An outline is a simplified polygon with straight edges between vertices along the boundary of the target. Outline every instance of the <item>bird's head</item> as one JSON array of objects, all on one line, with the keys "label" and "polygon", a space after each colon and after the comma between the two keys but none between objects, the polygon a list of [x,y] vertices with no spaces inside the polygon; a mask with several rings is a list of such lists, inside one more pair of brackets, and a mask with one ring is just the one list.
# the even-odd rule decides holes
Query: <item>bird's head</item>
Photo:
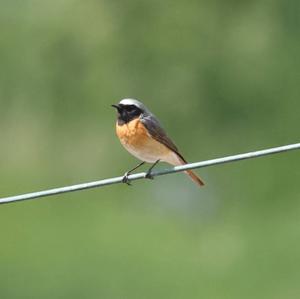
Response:
[{"label": "bird's head", "polygon": [[117,108],[118,116],[118,124],[120,125],[128,123],[128,122],[139,117],[143,114],[147,112],[147,108],[140,102],[134,99],[123,99],[117,104],[112,105],[116,110]]}]

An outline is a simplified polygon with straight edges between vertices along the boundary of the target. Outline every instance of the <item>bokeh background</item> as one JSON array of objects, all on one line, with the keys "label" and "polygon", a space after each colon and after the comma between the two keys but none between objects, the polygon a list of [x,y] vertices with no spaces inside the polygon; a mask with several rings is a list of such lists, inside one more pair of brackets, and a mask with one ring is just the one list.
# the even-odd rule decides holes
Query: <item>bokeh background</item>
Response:
[{"label": "bokeh background", "polygon": [[[45,0],[0,0],[0,124],[1,132],[0,155],[0,195],[5,196],[121,175],[135,164],[136,160],[123,150],[114,133],[115,112],[110,106],[126,96],[141,99],[159,118],[188,160],[196,161],[280,145],[299,142],[300,44],[300,4],[299,0],[209,1],[173,1]],[[0,206],[0,297],[4,299],[31,298],[258,298],[296,298],[300,296],[300,230],[299,151],[198,170],[208,185],[200,190],[183,174],[164,176],[151,181],[138,181],[131,187],[118,185],[14,204]]]}]

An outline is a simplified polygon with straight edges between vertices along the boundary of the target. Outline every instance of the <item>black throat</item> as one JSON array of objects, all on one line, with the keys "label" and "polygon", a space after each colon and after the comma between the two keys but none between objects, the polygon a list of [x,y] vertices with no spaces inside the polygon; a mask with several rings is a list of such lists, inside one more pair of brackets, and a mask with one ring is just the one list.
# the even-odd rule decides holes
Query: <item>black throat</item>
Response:
[{"label": "black throat", "polygon": [[118,111],[118,115],[117,124],[121,126],[128,123],[133,120],[137,118],[139,118],[142,113],[141,109],[134,105],[127,105],[121,106],[120,104]]}]

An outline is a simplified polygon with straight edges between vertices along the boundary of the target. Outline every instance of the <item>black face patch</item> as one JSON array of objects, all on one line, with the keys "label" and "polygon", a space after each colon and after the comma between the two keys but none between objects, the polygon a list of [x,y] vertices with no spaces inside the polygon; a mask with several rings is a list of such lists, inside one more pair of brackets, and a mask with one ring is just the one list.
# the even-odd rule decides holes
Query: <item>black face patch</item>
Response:
[{"label": "black face patch", "polygon": [[118,120],[118,124],[121,125],[125,124],[136,118],[137,118],[142,114],[142,110],[136,106],[134,105],[125,105],[119,104],[119,106],[118,113],[119,111]]}]

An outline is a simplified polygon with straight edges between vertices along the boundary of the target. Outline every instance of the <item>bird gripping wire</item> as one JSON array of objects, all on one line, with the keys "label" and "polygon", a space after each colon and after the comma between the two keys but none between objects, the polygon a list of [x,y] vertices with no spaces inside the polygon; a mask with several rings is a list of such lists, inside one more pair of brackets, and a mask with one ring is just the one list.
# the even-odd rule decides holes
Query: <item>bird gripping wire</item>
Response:
[{"label": "bird gripping wire", "polygon": [[[293,150],[300,149],[300,143],[295,143],[297,144],[292,144],[283,146],[266,149],[240,154],[198,162],[192,163],[187,164],[167,169],[154,171],[153,170],[150,175],[154,177],[184,171],[187,170],[201,168],[248,159],[256,158],[264,156],[269,155],[285,152]],[[0,204],[9,203],[43,197],[48,196],[56,195],[64,193],[77,191],[87,189],[105,186],[115,184],[122,183],[123,176],[119,176],[121,177],[116,177],[102,180],[84,183],[40,191],[29,193],[13,196],[8,197],[0,198]],[[145,179],[147,174],[145,171],[141,173],[133,174],[128,176],[128,180],[132,181],[141,179]]]}]

